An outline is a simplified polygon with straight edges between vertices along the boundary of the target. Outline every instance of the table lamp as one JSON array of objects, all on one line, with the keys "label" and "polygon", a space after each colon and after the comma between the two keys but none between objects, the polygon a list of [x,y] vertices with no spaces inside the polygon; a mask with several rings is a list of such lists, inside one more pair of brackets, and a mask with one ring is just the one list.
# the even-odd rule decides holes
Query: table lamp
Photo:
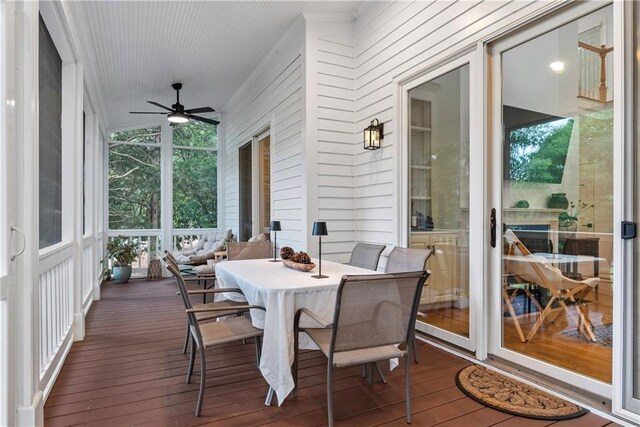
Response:
[{"label": "table lamp", "polygon": [[322,275],[321,270],[321,236],[329,234],[327,229],[326,222],[314,222],[312,233],[312,235],[319,237],[319,254],[318,258],[319,262],[319,269],[317,275],[313,275],[312,277],[317,279],[324,278],[329,278],[325,275]]},{"label": "table lamp", "polygon": [[271,221],[270,228],[270,232],[271,230],[274,234],[274,256],[273,260],[270,260],[270,262],[277,262],[281,261],[277,259],[277,232],[282,230],[281,229],[281,225],[280,221]]}]

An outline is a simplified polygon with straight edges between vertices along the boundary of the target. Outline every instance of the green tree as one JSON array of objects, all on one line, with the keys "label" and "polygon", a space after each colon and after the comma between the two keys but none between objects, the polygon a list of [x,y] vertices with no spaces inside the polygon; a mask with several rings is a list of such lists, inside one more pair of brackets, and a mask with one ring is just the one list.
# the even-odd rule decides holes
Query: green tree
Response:
[{"label": "green tree", "polygon": [[534,182],[561,183],[573,126],[573,119],[562,119],[564,120],[530,126],[513,130],[509,134],[510,153],[509,162],[509,178],[512,180]]},{"label": "green tree", "polygon": [[[161,141],[161,127],[154,127],[114,133],[110,135],[109,154],[109,229],[160,229],[161,198],[161,150],[158,145]],[[174,228],[212,228],[217,226],[217,127],[199,122],[190,122],[174,129],[173,170]],[[139,143],[132,146],[126,143]]]},{"label": "green tree", "polygon": [[195,121],[175,128],[173,136],[174,145],[173,156],[173,222],[174,228],[217,228],[217,150],[217,126]]},{"label": "green tree", "polygon": [[[161,151],[158,146],[130,145],[114,143],[109,143],[109,170],[108,174],[109,190],[109,229],[158,229],[160,224],[160,167]],[[117,132],[110,135],[110,141],[146,143],[160,143],[160,126],[152,128],[137,129],[132,131]]]}]

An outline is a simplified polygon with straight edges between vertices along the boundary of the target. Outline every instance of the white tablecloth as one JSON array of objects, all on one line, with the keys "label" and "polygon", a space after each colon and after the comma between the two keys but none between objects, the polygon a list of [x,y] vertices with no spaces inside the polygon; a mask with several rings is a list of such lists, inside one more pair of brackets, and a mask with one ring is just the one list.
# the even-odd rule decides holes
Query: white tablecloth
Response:
[{"label": "white tablecloth", "polygon": [[[265,379],[276,393],[280,405],[294,387],[291,371],[294,355],[293,323],[295,312],[300,308],[308,308],[328,322],[332,322],[337,288],[343,275],[364,274],[373,274],[377,272],[323,260],[321,273],[330,277],[318,280],[310,276],[317,273],[317,266],[310,274],[286,268],[282,263],[272,263],[266,259],[252,260],[224,261],[216,265],[217,284],[221,288],[241,288],[249,304],[265,306],[266,312],[257,309],[251,311],[253,325],[264,330],[262,353],[260,369]],[[228,297],[243,301],[239,295],[227,294]],[[302,322],[302,326],[318,326],[311,323]]]}]

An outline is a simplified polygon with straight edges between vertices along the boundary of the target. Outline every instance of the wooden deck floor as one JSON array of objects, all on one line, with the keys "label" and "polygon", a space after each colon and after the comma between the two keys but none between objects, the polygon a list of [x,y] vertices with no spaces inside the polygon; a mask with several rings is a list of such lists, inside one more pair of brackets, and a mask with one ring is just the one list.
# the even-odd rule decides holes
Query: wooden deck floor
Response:
[{"label": "wooden deck floor", "polygon": [[[150,426],[187,426],[204,425],[243,426],[266,425],[312,426],[326,424],[325,380],[326,360],[318,351],[305,352],[302,357],[298,398],[287,400],[282,407],[266,407],[263,402],[268,387],[255,366],[254,344],[230,344],[223,348],[210,350],[207,360],[207,386],[201,418],[193,415],[198,384],[197,363],[193,384],[185,384],[184,380],[188,359],[181,351],[185,329],[184,313],[173,280],[154,281],[134,281],[123,285],[109,283],[103,286],[102,299],[94,303],[87,318],[85,340],[74,344],[56,383],[46,403],[44,413],[46,426],[78,425],[109,426],[145,425]],[[454,374],[469,362],[427,345],[419,343],[420,363],[412,365],[413,426],[545,426],[609,426],[609,421],[592,414],[573,420],[553,423],[515,417],[482,406],[460,392],[454,382]],[[339,426],[404,425],[403,370],[399,369],[390,374],[388,383],[368,385],[359,377],[359,368],[339,370],[334,377],[335,417]]]}]

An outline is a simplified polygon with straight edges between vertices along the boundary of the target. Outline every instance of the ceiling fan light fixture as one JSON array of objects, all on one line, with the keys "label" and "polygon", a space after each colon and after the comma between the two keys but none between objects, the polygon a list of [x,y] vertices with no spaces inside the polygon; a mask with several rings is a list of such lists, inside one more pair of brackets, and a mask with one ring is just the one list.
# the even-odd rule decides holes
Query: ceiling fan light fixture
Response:
[{"label": "ceiling fan light fixture", "polygon": [[182,113],[174,112],[176,113],[171,113],[167,115],[168,120],[173,123],[187,123],[189,120],[188,116]]}]

